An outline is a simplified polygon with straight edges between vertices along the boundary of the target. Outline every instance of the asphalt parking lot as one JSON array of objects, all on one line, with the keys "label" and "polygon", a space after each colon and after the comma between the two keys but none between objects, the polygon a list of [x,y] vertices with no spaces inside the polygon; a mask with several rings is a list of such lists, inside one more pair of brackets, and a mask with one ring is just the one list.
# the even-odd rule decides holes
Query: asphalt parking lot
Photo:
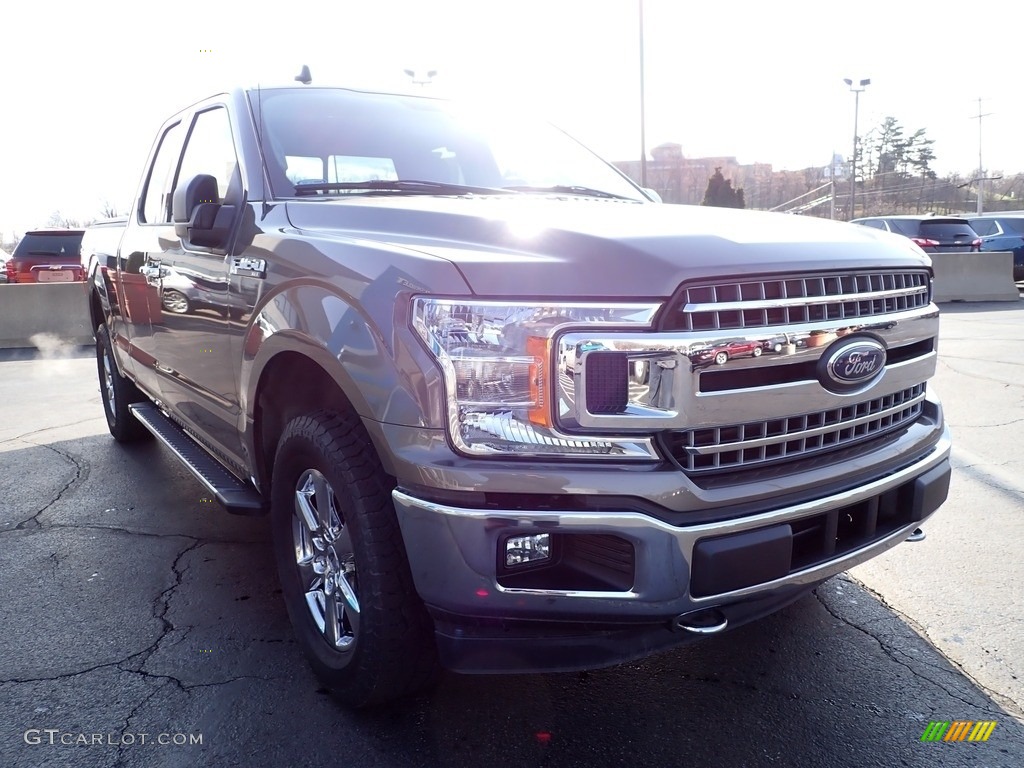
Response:
[{"label": "asphalt parking lot", "polygon": [[[1024,457],[1018,435],[1024,420],[1023,302],[944,305],[937,379],[954,437],[954,475],[949,502],[925,525],[926,541],[901,546],[823,585],[816,594],[759,623],[648,660],[590,673],[499,678],[446,675],[434,691],[403,706],[354,714],[341,709],[321,690],[292,639],[271,560],[266,520],[228,516],[165,451],[153,442],[128,450],[112,442],[103,419],[91,350],[50,348],[46,354],[0,353],[0,744],[0,766],[479,766],[1024,766]],[[996,721],[991,737],[984,743],[920,741],[930,721]]]}]

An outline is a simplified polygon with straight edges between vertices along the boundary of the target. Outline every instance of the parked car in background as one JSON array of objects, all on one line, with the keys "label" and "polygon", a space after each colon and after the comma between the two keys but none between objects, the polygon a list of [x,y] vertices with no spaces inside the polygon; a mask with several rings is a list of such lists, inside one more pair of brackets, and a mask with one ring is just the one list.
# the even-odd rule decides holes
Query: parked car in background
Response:
[{"label": "parked car in background", "polygon": [[900,215],[867,217],[853,220],[852,223],[858,224],[899,234],[909,238],[927,253],[981,251],[981,239],[966,218],[954,216],[940,216],[932,214]]},{"label": "parked car in background", "polygon": [[43,229],[26,232],[5,266],[7,281],[11,283],[64,282],[80,281],[84,279],[80,255],[81,243],[84,231],[80,229]]},{"label": "parked car in background", "polygon": [[989,251],[1012,252],[1014,256],[1013,261],[1013,280],[1024,281],[1024,212],[986,214],[970,217],[969,222],[982,239],[981,251]]},{"label": "parked car in background", "polygon": [[723,365],[731,359],[736,357],[745,356],[759,357],[765,349],[765,341],[735,341],[722,345],[713,345],[690,354],[691,363],[697,364],[713,362],[717,365]]}]

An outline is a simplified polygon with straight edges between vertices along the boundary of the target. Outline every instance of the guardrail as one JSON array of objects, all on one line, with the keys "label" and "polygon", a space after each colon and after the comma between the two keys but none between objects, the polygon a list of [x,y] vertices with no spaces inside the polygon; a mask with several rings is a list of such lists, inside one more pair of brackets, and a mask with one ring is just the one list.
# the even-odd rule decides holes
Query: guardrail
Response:
[{"label": "guardrail", "polygon": [[20,348],[37,347],[45,352],[58,346],[92,344],[93,336],[89,321],[86,290],[83,282],[67,283],[44,283],[0,284],[0,348]]},{"label": "guardrail", "polygon": [[934,302],[965,301],[1020,301],[1020,293],[1013,279],[1013,254],[1009,252],[963,252],[959,253],[930,253],[934,272]]}]

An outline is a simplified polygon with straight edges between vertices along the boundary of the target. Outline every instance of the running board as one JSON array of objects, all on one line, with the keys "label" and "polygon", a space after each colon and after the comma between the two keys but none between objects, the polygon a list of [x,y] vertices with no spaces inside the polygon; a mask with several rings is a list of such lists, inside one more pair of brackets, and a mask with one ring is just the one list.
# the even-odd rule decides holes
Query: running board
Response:
[{"label": "running board", "polygon": [[151,403],[136,403],[128,406],[135,418],[176,456],[178,460],[203,484],[231,514],[258,515],[266,512],[262,498],[251,486],[235,477],[208,454],[202,446]]}]

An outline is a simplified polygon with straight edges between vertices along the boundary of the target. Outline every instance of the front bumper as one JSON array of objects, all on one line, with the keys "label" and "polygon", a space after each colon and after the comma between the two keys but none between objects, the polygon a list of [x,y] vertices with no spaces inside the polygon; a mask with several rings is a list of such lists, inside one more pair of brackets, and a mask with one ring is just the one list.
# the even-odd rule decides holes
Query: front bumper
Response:
[{"label": "front bumper", "polygon": [[[417,590],[434,616],[441,659],[448,668],[464,672],[556,671],[607,666],[686,642],[696,636],[682,627],[701,623],[686,618],[716,616],[731,627],[770,613],[802,595],[821,582],[904,541],[946,498],[950,474],[948,430],[926,454],[902,469],[836,494],[759,513],[691,525],[675,525],[635,511],[484,509],[463,508],[420,499],[400,489],[392,494]],[[533,570],[528,579],[506,573],[498,556],[506,537],[548,532],[554,541],[615,541],[616,570],[611,578],[603,576],[601,558],[585,557],[566,569]]]}]

